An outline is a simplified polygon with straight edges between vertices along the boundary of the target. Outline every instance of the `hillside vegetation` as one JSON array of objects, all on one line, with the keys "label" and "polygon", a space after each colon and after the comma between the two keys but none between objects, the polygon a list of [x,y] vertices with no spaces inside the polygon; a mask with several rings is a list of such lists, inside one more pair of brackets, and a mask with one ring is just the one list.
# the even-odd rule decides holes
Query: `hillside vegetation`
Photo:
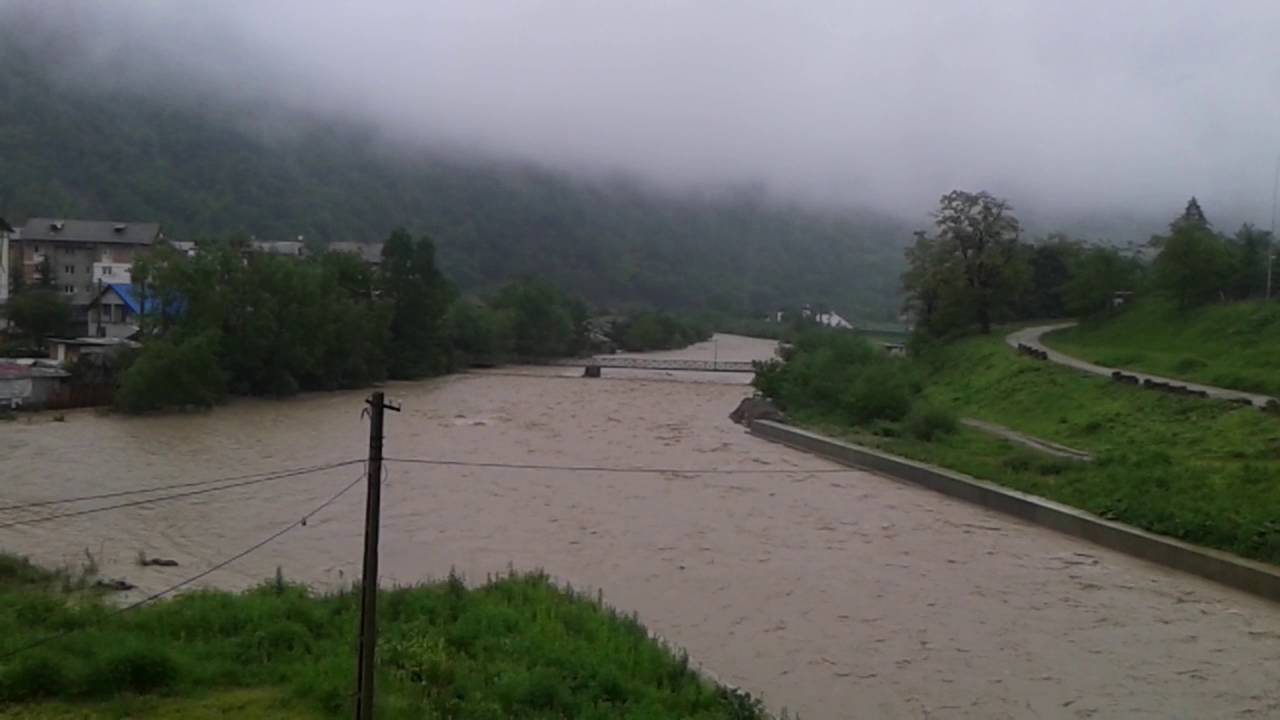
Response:
[{"label": "hillside vegetation", "polygon": [[[856,341],[850,336],[797,343],[797,357],[785,366],[758,374],[757,386],[783,403],[785,410],[801,424],[1068,504],[1157,533],[1279,564],[1280,560],[1280,419],[1250,407],[1151,392],[1015,354],[999,336],[971,337],[929,347],[911,360],[885,360],[866,348],[857,353],[840,350]],[[983,419],[1093,454],[1096,460],[1090,464],[1046,456],[955,424],[955,416]],[[865,358],[859,362],[840,362],[841,372],[822,372],[822,357]]]},{"label": "hillside vegetation", "polygon": [[1183,308],[1173,302],[1153,297],[1136,304],[1115,315],[1087,321],[1076,327],[1051,334],[1044,339],[1047,344],[1063,352],[1106,366],[1132,369],[1211,385],[1280,396],[1280,305],[1257,300]]},{"label": "hillside vegetation", "polygon": [[0,75],[0,215],[16,223],[32,216],[75,216],[160,221],[171,238],[202,239],[242,234],[271,239],[382,241],[398,226],[433,238],[444,270],[465,291],[486,291],[518,275],[535,274],[602,307],[639,305],[678,310],[760,315],[779,306],[826,302],[848,317],[889,318],[896,312],[904,227],[880,214],[824,212],[786,204],[751,189],[675,193],[626,180],[586,181],[536,167],[393,146],[367,130],[299,116],[263,101],[252,103],[205,95],[195,88],[138,88],[117,80],[55,77],[68,59],[32,42],[29,29],[0,28],[5,70]]}]

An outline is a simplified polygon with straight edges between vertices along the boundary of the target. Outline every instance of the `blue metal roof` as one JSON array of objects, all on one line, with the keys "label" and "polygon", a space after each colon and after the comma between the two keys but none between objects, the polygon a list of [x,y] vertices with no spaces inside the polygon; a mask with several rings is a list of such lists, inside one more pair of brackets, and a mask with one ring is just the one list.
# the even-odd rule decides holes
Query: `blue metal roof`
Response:
[{"label": "blue metal roof", "polygon": [[[145,314],[142,310],[143,305],[135,290],[135,286],[125,283],[113,283],[105,286],[115,292],[121,299],[129,310],[136,315]],[[147,297],[145,304],[145,313],[158,313],[161,307],[159,299],[155,297]],[[170,313],[180,314],[184,308],[185,303],[180,300],[171,303],[167,309]]]}]

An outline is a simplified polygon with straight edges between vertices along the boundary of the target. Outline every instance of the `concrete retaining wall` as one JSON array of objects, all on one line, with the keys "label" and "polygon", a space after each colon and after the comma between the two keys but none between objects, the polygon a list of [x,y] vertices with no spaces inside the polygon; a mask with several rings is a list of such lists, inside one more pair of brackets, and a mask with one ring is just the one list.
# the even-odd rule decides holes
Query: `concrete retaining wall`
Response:
[{"label": "concrete retaining wall", "polygon": [[1280,568],[1263,563],[1247,560],[1224,552],[1203,548],[1100,518],[1084,511],[947,470],[832,439],[803,430],[768,421],[754,421],[749,429],[755,435],[824,457],[844,465],[868,470],[917,485],[1001,512],[1140,558],[1200,576],[1280,603]]}]

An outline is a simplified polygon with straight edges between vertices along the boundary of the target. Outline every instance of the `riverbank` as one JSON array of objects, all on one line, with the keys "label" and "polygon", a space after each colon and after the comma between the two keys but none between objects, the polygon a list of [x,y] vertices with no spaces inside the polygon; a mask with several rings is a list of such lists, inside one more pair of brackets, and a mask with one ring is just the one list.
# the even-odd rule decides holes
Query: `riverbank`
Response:
[{"label": "riverbank", "polygon": [[[0,717],[40,718],[114,716],[120,713],[190,717],[222,710],[239,715],[310,718],[350,716],[359,594],[350,591],[318,596],[280,577],[242,594],[206,592],[182,596],[115,616],[105,598],[77,585],[72,578],[38,569],[11,557],[0,557],[1,654],[57,634],[59,638],[0,662],[0,702],[9,706]],[[682,657],[657,644],[638,621],[536,574],[505,575],[472,589],[454,575],[446,581],[384,591],[380,600],[378,715],[385,718],[452,717],[677,717],[746,720],[765,717],[758,704],[747,696],[709,683]]]},{"label": "riverbank", "polygon": [[1016,354],[998,336],[966,338],[929,350],[927,355],[902,371],[917,381],[924,400],[955,414],[993,423],[1092,454],[1095,462],[1082,463],[1035,452],[965,426],[924,439],[911,433],[909,423],[880,422],[858,425],[815,408],[787,407],[792,417],[807,427],[906,457],[934,464],[1066,504],[1158,534],[1276,564],[1280,562],[1280,446],[1280,421],[1249,406],[1153,393]]},{"label": "riverbank", "polygon": [[1045,335],[1044,344],[1060,351],[1100,365],[1131,369],[1211,385],[1280,397],[1280,375],[1276,371],[1275,357],[1280,356],[1280,304],[1261,301],[1246,301],[1183,309],[1168,301],[1147,298],[1113,316],[1084,322],[1078,326]]}]

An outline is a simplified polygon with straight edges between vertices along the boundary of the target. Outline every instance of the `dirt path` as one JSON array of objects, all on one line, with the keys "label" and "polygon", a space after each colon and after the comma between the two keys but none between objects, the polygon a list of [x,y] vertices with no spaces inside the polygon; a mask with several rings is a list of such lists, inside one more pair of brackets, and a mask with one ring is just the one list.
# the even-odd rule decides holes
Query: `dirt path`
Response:
[{"label": "dirt path", "polygon": [[1136,377],[1141,381],[1147,380],[1184,386],[1195,391],[1203,391],[1211,398],[1225,400],[1244,399],[1258,407],[1262,407],[1273,398],[1265,395],[1194,383],[1179,379],[1155,375],[1127,369],[1108,367],[1088,362],[1059,352],[1045,345],[1042,340],[1043,336],[1050,332],[1071,327],[1078,323],[1066,322],[1057,324],[1024,328],[1008,335],[1005,340],[1012,348],[1022,344],[1045,352],[1049,361],[1085,372],[1109,377],[1117,370]]},{"label": "dirt path", "polygon": [[1037,451],[1057,457],[1080,461],[1092,461],[1093,457],[1090,453],[1019,432],[1004,426],[993,423],[972,418],[963,418],[960,422],[969,427],[991,434],[995,435]]}]

